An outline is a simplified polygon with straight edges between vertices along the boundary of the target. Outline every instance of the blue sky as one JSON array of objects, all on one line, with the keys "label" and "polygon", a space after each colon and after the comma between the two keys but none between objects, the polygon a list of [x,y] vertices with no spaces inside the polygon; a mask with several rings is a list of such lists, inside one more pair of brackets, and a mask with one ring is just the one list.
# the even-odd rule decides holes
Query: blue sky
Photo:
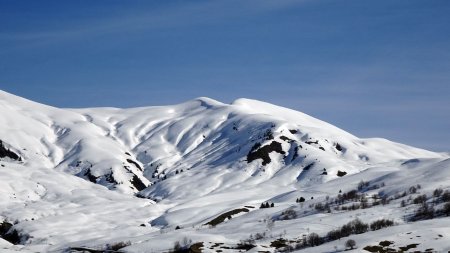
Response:
[{"label": "blue sky", "polygon": [[0,89],[40,102],[60,107],[84,107],[105,106],[126,107],[171,104],[202,96],[206,96],[228,103],[240,97],[253,98],[296,109],[336,125],[360,137],[382,137],[407,144],[438,151],[450,151],[450,1],[446,0],[333,0],[297,0],[161,1],[24,1],[0,0]]}]

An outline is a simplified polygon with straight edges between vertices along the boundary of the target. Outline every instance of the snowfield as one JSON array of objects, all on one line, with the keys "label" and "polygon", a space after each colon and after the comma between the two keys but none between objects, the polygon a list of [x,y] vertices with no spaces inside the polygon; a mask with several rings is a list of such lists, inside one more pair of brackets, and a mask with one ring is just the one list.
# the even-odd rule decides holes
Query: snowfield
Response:
[{"label": "snowfield", "polygon": [[[207,98],[198,98],[178,105],[124,109],[111,108],[61,109],[39,104],[0,90],[0,252],[80,252],[94,250],[116,249],[120,252],[173,252],[175,243],[179,242],[178,252],[260,252],[302,251],[307,252],[338,252],[348,249],[354,252],[381,252],[388,249],[406,252],[450,252],[450,198],[450,154],[432,152],[377,138],[361,139],[332,125],[299,112],[255,100],[239,99],[229,105]],[[368,225],[344,235],[342,227],[357,220]],[[378,220],[390,220],[392,224],[373,229],[370,225]],[[354,249],[345,245],[350,238],[355,241]],[[331,231],[339,231],[339,238],[331,237]]]}]

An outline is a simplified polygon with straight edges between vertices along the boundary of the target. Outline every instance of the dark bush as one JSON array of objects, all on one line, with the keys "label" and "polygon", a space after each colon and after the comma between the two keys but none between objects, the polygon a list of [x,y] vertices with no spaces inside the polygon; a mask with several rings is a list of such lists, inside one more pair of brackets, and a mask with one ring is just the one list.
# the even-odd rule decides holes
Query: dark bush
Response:
[{"label": "dark bush", "polygon": [[412,221],[414,221],[426,219],[433,219],[434,217],[434,209],[431,205],[430,207],[425,201],[425,203],[421,203],[423,204],[417,209],[416,210],[411,218]]},{"label": "dark bush", "polygon": [[280,217],[281,220],[289,220],[297,218],[297,213],[291,208],[290,208],[285,211],[283,211]]},{"label": "dark bush", "polygon": [[113,251],[117,251],[123,248],[131,245],[131,242],[129,241],[125,241],[127,242],[120,242],[109,245],[107,245],[106,249],[109,250]]},{"label": "dark bush", "polygon": [[450,193],[447,189],[441,196],[441,200],[444,202],[450,202]]},{"label": "dark bush", "polygon": [[364,233],[368,231],[368,224],[364,223],[358,219],[355,219],[355,220],[351,222],[353,232],[356,234],[359,234]]},{"label": "dark bush", "polygon": [[386,205],[389,204],[390,200],[386,195],[385,195],[381,197],[381,203],[382,205]]},{"label": "dark bush", "polygon": [[393,224],[395,223],[391,220],[383,219],[379,220],[377,220],[371,223],[370,225],[370,229],[373,230],[378,230],[387,227],[395,225]]},{"label": "dark bush", "polygon": [[443,192],[443,189],[439,188],[435,189],[433,192],[433,196],[437,198],[441,196]]},{"label": "dark bush", "polygon": [[322,238],[316,233],[313,233],[309,234],[307,238],[307,242],[308,246],[318,246],[322,244],[324,242]]},{"label": "dark bush", "polygon": [[417,192],[417,188],[415,186],[411,186],[409,189],[409,193],[411,194],[415,194]]},{"label": "dark bush", "polygon": [[357,187],[358,191],[360,191],[369,186],[370,183],[368,182],[364,182],[366,181],[361,180]]},{"label": "dark bush", "polygon": [[422,204],[426,202],[427,198],[428,197],[424,194],[422,195],[420,195],[413,199],[413,203],[416,204]]},{"label": "dark bush", "polygon": [[339,229],[335,229],[337,230],[333,230],[327,233],[327,237],[326,235],[327,240],[331,241],[338,240],[343,237],[341,233],[341,230]]},{"label": "dark bush", "polygon": [[443,214],[447,216],[450,216],[450,202],[449,202],[445,204],[442,210]]}]

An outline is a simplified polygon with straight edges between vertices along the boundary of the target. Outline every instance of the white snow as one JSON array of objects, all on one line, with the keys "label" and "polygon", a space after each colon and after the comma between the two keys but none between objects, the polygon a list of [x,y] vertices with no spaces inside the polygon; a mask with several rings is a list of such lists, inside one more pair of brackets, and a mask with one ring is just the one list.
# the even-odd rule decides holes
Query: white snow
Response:
[{"label": "white snow", "polygon": [[[292,240],[302,238],[303,234],[315,232],[322,236],[332,229],[358,217],[367,223],[383,217],[396,220],[397,226],[353,236],[360,252],[365,245],[375,245],[384,240],[394,240],[396,246],[418,242],[417,250],[433,249],[442,252],[450,250],[450,219],[443,217],[411,223],[404,220],[404,216],[413,212],[417,205],[400,206],[401,199],[392,200],[390,204],[351,211],[334,210],[330,213],[319,213],[308,205],[325,201],[326,196],[334,198],[340,193],[355,189],[361,180],[384,186],[365,192],[369,196],[380,193],[392,195],[400,193],[417,184],[421,185],[420,193],[430,196],[435,188],[450,189],[450,154],[432,152],[377,138],[361,139],[332,125],[299,112],[255,100],[239,99],[229,105],[207,98],[198,98],[178,105],[124,109],[112,108],[60,109],[40,104],[0,91],[0,138],[6,147],[21,156],[22,161],[0,158],[0,221],[9,221],[23,237],[20,245],[13,245],[0,239],[0,252],[62,252],[73,246],[99,248],[121,241],[130,241],[131,245],[122,250],[129,252],[155,252],[170,249],[175,241],[188,237],[194,242],[204,242],[204,252],[216,252],[215,242],[233,246],[253,234],[266,232],[267,238],[256,241],[257,247],[250,251],[275,251],[268,245],[280,236]],[[247,157],[255,143],[260,143],[260,150],[279,143],[281,150],[268,153],[269,163],[263,165],[263,159],[256,159],[249,163]],[[205,224],[221,214],[244,206],[253,206],[246,212],[237,214],[214,227]],[[328,252],[344,248],[345,237],[338,241],[326,243],[318,247],[303,249],[308,252]],[[290,207],[299,215],[296,219],[280,221],[275,218]],[[259,209],[260,204],[267,201],[273,202],[276,207]],[[273,228],[267,229],[267,219],[276,219]],[[306,201],[302,206],[294,201],[302,195]],[[338,177],[339,170],[347,175]]]}]

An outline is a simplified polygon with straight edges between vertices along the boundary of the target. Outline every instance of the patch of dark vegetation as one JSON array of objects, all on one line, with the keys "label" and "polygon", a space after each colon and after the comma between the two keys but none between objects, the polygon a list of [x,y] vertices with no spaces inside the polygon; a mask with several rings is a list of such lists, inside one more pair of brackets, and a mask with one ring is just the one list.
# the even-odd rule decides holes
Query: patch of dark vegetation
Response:
[{"label": "patch of dark vegetation", "polygon": [[328,232],[326,236],[327,240],[331,241],[335,240],[339,240],[340,238],[349,236],[353,234],[361,234],[367,232],[369,229],[369,225],[365,223],[358,219],[354,219],[356,220],[351,221],[344,225],[339,229],[331,230],[333,231]]},{"label": "patch of dark vegetation", "polygon": [[0,141],[0,158],[3,158],[7,157],[13,160],[20,161],[22,161],[21,157],[7,148],[3,145],[3,141],[1,139]]},{"label": "patch of dark vegetation", "polygon": [[277,249],[282,248],[287,246],[286,241],[287,243],[286,239],[282,238],[280,238],[276,240],[271,242],[269,246]]},{"label": "patch of dark vegetation", "polygon": [[21,237],[19,233],[13,228],[13,224],[10,223],[6,221],[2,221],[4,222],[0,223],[0,237],[5,240],[15,245],[20,244],[21,240]]},{"label": "patch of dark vegetation", "polygon": [[318,140],[314,141],[305,141],[305,143],[310,145],[313,144],[318,144]]},{"label": "patch of dark vegetation", "polygon": [[240,242],[242,243],[238,243],[236,247],[233,249],[242,250],[249,251],[251,249],[257,246],[255,245],[250,243],[244,242],[245,243]]},{"label": "patch of dark vegetation", "polygon": [[292,134],[295,134],[299,132],[297,131],[299,130],[291,129],[288,131]]},{"label": "patch of dark vegetation", "polygon": [[204,243],[202,242],[198,242],[193,244],[189,247],[189,253],[202,253],[202,248],[204,247]]},{"label": "patch of dark vegetation", "polygon": [[[262,165],[264,166],[270,163],[271,161],[269,154],[272,152],[276,152],[284,155],[286,153],[282,150],[282,146],[281,143],[274,141],[273,140],[270,144],[265,146],[261,147],[259,143],[255,143],[255,144],[250,151],[247,156],[247,162],[250,163],[255,160],[257,159],[261,159],[263,160]],[[259,148],[258,146],[257,144],[259,144]]]},{"label": "patch of dark vegetation", "polygon": [[125,241],[127,242],[119,242],[111,244],[106,245],[106,252],[111,251],[113,251],[114,252],[131,245],[131,242],[129,241]]},{"label": "patch of dark vegetation", "polygon": [[406,246],[402,247],[399,247],[400,250],[405,251],[410,250],[408,249],[418,248],[416,247],[420,244],[416,243],[414,244],[410,244]]},{"label": "patch of dark vegetation", "polygon": [[131,159],[126,159],[127,162],[134,165],[135,167],[142,171],[143,170],[141,166],[135,161]]},{"label": "patch of dark vegetation", "polygon": [[317,205],[316,203],[314,207],[317,211],[322,212],[324,212],[331,213],[331,209],[329,204],[327,203],[323,204],[321,203],[317,203]]},{"label": "patch of dark vegetation", "polygon": [[237,208],[239,209],[235,209],[222,214],[205,224],[206,225],[216,226],[217,225],[225,221],[225,219],[230,218],[234,215],[238,214],[242,212],[249,212],[249,209],[245,208]]},{"label": "patch of dark vegetation", "polygon": [[323,150],[324,151],[326,150],[322,147],[319,147],[319,149]]},{"label": "patch of dark vegetation", "polygon": [[346,175],[347,173],[348,172],[338,170],[337,175],[338,177],[342,177]]},{"label": "patch of dark vegetation", "polygon": [[295,210],[292,208],[288,208],[288,209],[282,212],[279,218],[281,220],[290,220],[295,219],[297,218],[297,214]]},{"label": "patch of dark vegetation", "polygon": [[336,143],[335,146],[336,150],[341,151],[343,151],[343,147],[338,143]]},{"label": "patch of dark vegetation", "polygon": [[130,181],[133,186],[139,191],[140,191],[146,188],[147,186],[140,180],[138,176],[134,175],[133,176],[133,177],[131,181]]},{"label": "patch of dark vegetation", "polygon": [[[372,245],[374,246],[369,245],[363,248],[363,250],[374,253],[389,253],[402,252],[406,252],[411,249],[415,248],[420,244],[410,244],[406,246],[402,246],[398,247],[398,249],[388,247],[394,244],[394,242],[385,240],[380,242],[379,245]],[[421,251],[417,251],[415,252],[419,252]]]},{"label": "patch of dark vegetation", "polygon": [[377,245],[373,246],[367,246],[362,249],[373,253],[383,252],[387,252],[385,251],[384,251],[383,247]]},{"label": "patch of dark vegetation", "polygon": [[[395,223],[391,220],[385,219],[380,219],[375,221],[370,224],[370,229],[374,231],[374,230],[378,230],[387,227],[395,225],[393,224]],[[389,246],[388,244],[387,246]]]},{"label": "patch of dark vegetation", "polygon": [[381,241],[379,244],[380,246],[387,247],[395,243],[390,241],[384,240],[386,241]]}]

